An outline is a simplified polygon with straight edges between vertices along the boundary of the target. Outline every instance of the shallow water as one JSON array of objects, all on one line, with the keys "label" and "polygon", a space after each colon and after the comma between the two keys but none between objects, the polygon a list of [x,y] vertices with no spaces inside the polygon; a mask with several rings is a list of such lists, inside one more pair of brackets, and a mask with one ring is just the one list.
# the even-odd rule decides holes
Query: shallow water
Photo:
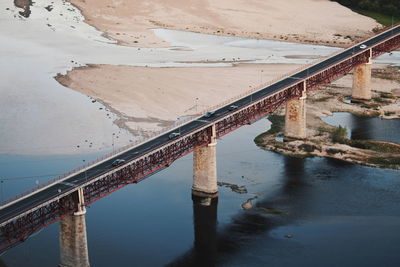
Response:
[{"label": "shallow water", "polygon": [[[190,192],[192,176],[192,155],[184,157],[165,170],[136,185],[130,185],[91,205],[86,214],[90,261],[92,266],[117,266],[204,265],[203,263],[233,266],[249,265],[272,266],[327,266],[332,265],[397,266],[400,259],[396,249],[400,241],[398,229],[400,225],[400,183],[398,171],[371,168],[320,158],[297,159],[261,150],[254,145],[253,138],[270,127],[266,119],[232,133],[218,141],[218,181],[247,187],[247,193],[239,194],[226,187],[220,187],[219,201],[208,209],[193,205]],[[180,61],[235,59],[271,63],[305,63],[316,55],[323,55],[336,49],[322,47],[228,37],[219,37],[164,30],[158,32],[175,45],[191,47],[192,52],[166,49],[141,49],[116,46],[93,28],[83,23],[83,18],[72,6],[60,0],[45,0],[32,4],[29,18],[19,17],[11,1],[0,1],[0,40],[2,44],[0,65],[3,75],[0,91],[0,124],[0,180],[1,198],[6,198],[42,183],[51,178],[111,150],[111,143],[120,146],[126,144],[131,136],[127,133],[120,133],[122,141],[112,139],[112,133],[119,131],[112,122],[115,117],[89,98],[60,86],[53,78],[55,74],[86,63],[123,64],[141,66],[194,66]],[[59,262],[58,223],[55,223],[0,256],[7,266],[56,266]],[[393,126],[386,119],[379,125],[380,131],[392,131]],[[250,199],[256,208],[249,211],[242,210],[241,204]],[[399,52],[378,61],[399,62]],[[380,132],[367,135],[371,138],[388,137]],[[270,214],[265,212],[272,209],[281,210],[283,214]],[[52,145],[48,144],[51,137],[59,138]],[[297,55],[312,56],[308,59],[292,57]],[[44,8],[50,4],[55,8],[50,12]],[[75,155],[63,155],[72,148]],[[206,241],[205,248],[202,236],[210,236]],[[395,131],[390,138],[400,138]],[[77,146],[89,148],[80,151]],[[101,134],[95,141],[90,138]],[[95,149],[89,149],[91,141]],[[204,227],[204,221],[211,224]]]},{"label": "shallow water", "polygon": [[399,133],[400,125],[400,119],[395,119],[387,120],[379,118],[373,118],[363,117],[357,116],[353,114],[345,112],[336,112],[331,116],[321,119],[325,122],[331,125],[336,126],[342,125],[340,126],[347,128],[348,136],[346,137],[353,139],[370,139],[377,140],[400,143],[400,137]]},{"label": "shallow water", "polygon": [[[247,187],[247,194],[239,194],[226,187],[220,187],[218,204],[204,209],[192,204],[190,191],[192,171],[191,154],[179,160],[168,168],[136,185],[130,185],[91,205],[87,210],[87,229],[91,266],[158,266],[168,264],[175,266],[201,265],[206,262],[223,266],[261,265],[280,266],[308,266],[312,263],[322,266],[349,265],[375,266],[379,263],[388,266],[396,266],[400,257],[395,251],[400,239],[397,229],[400,225],[400,183],[398,171],[365,167],[321,158],[304,159],[288,157],[259,149],[252,141],[255,136],[269,128],[270,123],[264,119],[252,125],[244,127],[218,141],[218,176],[220,181]],[[58,228],[57,223],[45,228],[42,232],[4,254],[1,258],[10,266],[55,266],[58,262]],[[255,209],[247,211],[241,210],[241,204],[251,198]],[[282,210],[284,214],[268,214],[265,209]],[[205,220],[212,225],[204,225]],[[288,233],[294,237],[287,238]]]}]

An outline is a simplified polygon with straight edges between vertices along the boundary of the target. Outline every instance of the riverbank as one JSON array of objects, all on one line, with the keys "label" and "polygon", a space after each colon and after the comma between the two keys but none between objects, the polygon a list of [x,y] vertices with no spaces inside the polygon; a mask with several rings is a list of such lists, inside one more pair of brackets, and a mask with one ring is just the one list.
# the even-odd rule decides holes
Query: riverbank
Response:
[{"label": "riverbank", "polygon": [[92,97],[100,101],[119,116],[118,125],[123,128],[127,129],[136,135],[145,135],[171,125],[180,117],[195,116],[203,113],[205,109],[221,103],[232,97],[239,95],[267,81],[271,80],[297,68],[294,64],[246,64],[242,63],[224,67],[193,67],[181,68],[177,67],[159,68],[106,65],[90,65],[86,67],[76,68],[64,75],[57,75],[56,80],[65,86]]},{"label": "riverbank", "polygon": [[233,0],[213,1],[209,0],[191,1],[171,0],[165,1],[157,0],[150,3],[137,0],[122,0],[115,3],[105,0],[68,0],[83,12],[86,22],[104,32],[110,38],[117,40],[118,44],[129,46],[152,47],[168,47],[169,43],[158,37],[150,30],[156,28],[171,29],[219,35],[252,38],[282,40],[286,41],[329,45],[334,46],[345,46],[357,41],[372,33],[373,29],[380,28],[379,24],[372,19],[358,14],[339,4],[328,0],[318,1],[311,0],[279,1],[269,0],[265,1],[257,0],[247,1]]},{"label": "riverbank", "polygon": [[383,119],[400,119],[400,92],[398,88],[400,84],[399,68],[387,66],[375,66],[372,79],[373,97],[371,101],[356,103],[350,103],[352,74],[308,94],[307,99],[307,140],[295,140],[284,142],[279,141],[278,136],[283,136],[284,126],[284,108],[280,108],[270,119],[273,124],[271,130],[258,136],[255,140],[256,144],[265,149],[288,155],[304,157],[315,156],[333,158],[364,165],[376,167],[400,169],[400,144],[388,142],[369,140],[357,140],[347,139],[345,128],[330,126],[321,119],[335,112],[347,112],[366,117],[379,117]]}]

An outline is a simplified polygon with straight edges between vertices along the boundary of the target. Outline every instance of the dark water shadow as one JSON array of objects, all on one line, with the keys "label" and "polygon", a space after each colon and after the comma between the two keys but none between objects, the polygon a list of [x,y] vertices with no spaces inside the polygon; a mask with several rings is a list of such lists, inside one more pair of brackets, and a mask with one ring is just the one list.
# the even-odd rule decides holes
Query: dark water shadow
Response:
[{"label": "dark water shadow", "polygon": [[297,195],[307,195],[303,190],[309,186],[304,182],[305,174],[304,167],[305,159],[292,157],[285,157],[285,170],[282,176],[283,185],[281,191],[277,192],[276,195],[263,200],[258,201],[253,209],[245,211],[240,211],[227,226],[217,231],[217,210],[218,200],[213,200],[210,205],[202,205],[199,199],[193,198],[193,217],[195,233],[193,248],[188,251],[173,261],[167,264],[167,266],[216,266],[224,263],[229,260],[231,255],[240,253],[241,249],[254,242],[254,237],[265,233],[277,227],[288,224],[296,219],[296,213],[282,211],[283,214],[275,214],[267,212],[272,210],[276,207],[288,206],[289,203],[297,202],[295,209],[300,210],[298,206],[304,206],[304,197],[297,201]]}]

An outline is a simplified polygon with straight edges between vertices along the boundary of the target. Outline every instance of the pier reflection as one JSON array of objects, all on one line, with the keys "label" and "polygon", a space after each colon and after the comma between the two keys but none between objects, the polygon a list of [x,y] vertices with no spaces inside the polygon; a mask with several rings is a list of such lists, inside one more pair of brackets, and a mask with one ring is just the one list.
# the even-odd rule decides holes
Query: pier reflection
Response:
[{"label": "pier reflection", "polygon": [[193,259],[196,266],[215,266],[216,262],[217,252],[217,212],[218,198],[209,198],[199,197],[192,195],[193,205],[193,210],[194,232],[194,257]]}]

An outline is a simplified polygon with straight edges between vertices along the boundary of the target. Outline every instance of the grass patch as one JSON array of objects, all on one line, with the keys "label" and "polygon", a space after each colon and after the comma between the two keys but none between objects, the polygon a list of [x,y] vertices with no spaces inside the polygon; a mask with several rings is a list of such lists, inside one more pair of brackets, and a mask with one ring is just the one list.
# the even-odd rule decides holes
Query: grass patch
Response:
[{"label": "grass patch", "polygon": [[268,117],[268,120],[270,120],[272,124],[271,127],[271,129],[266,132],[269,134],[275,134],[280,132],[283,131],[285,123],[285,116],[283,115],[277,115],[273,114]]},{"label": "grass patch", "polygon": [[341,153],[339,154],[343,154],[346,152],[344,151],[339,149],[329,148],[331,149],[327,149],[326,152],[331,155]]},{"label": "grass patch", "polygon": [[388,167],[393,166],[400,166],[400,157],[384,157],[386,158],[380,157],[372,157],[367,159],[367,162],[374,164],[376,164],[382,166]]},{"label": "grass patch", "polygon": [[347,138],[347,130],[346,128],[339,125],[339,127],[337,127],[333,130],[331,134],[331,138],[332,142],[337,143],[344,143]]},{"label": "grass patch", "polygon": [[319,126],[317,129],[319,137],[320,136],[321,136],[326,133],[331,133],[332,131],[331,129],[323,126]]},{"label": "grass patch", "polygon": [[392,94],[393,93],[382,92],[381,94],[380,92],[380,97],[383,98],[394,99],[397,97]]},{"label": "grass patch", "polygon": [[377,112],[361,113],[360,113],[356,115],[360,117],[371,118],[378,117],[382,114],[380,112],[376,111]]},{"label": "grass patch", "polygon": [[392,102],[389,100],[383,99],[379,97],[373,97],[373,100],[378,103],[384,104],[388,104]]},{"label": "grass patch", "polygon": [[268,135],[271,135],[279,133],[283,131],[284,127],[285,119],[285,117],[286,116],[273,114],[268,117],[268,120],[270,120],[272,124],[270,129],[268,131],[261,134],[255,137],[254,141],[257,146],[262,146],[263,142],[263,138]]},{"label": "grass patch", "polygon": [[400,153],[400,145],[383,142],[376,141],[370,140],[347,140],[346,143],[347,144],[351,146],[356,148],[372,150],[377,152],[384,153]]},{"label": "grass patch", "polygon": [[302,145],[298,146],[298,148],[304,151],[309,153],[313,152],[318,149],[316,146],[308,144],[300,144]]},{"label": "grass patch", "polygon": [[[386,15],[378,12],[355,9],[354,11],[365,16],[366,16],[370,17],[374,19],[379,23],[385,26],[391,26],[392,24],[392,16]],[[393,24],[399,23],[400,21],[400,17],[396,16],[394,17],[393,18]]]},{"label": "grass patch", "polygon": [[385,112],[384,113],[385,116],[390,116],[395,115],[395,112],[387,111]]},{"label": "grass patch", "polygon": [[318,102],[324,102],[332,98],[330,97],[332,96],[324,96],[326,97],[315,98],[317,99],[312,99],[312,102],[315,102],[313,103]]},{"label": "grass patch", "polygon": [[379,104],[373,103],[362,103],[361,106],[362,108],[373,109],[377,109],[379,108]]}]

